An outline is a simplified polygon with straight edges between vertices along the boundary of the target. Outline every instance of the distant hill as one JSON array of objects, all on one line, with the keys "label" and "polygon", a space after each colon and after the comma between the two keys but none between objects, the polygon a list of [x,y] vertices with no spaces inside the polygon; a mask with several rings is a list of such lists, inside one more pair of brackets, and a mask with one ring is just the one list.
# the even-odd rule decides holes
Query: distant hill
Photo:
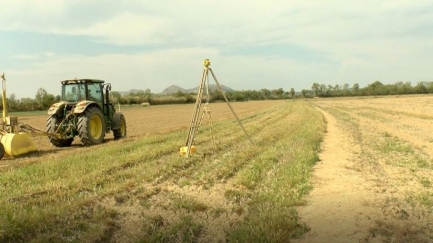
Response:
[{"label": "distant hill", "polygon": [[177,91],[181,91],[183,93],[188,93],[190,92],[180,87],[175,85],[172,85],[168,87],[163,90],[160,94],[173,94],[179,92]]},{"label": "distant hill", "polygon": [[[225,92],[229,92],[234,91],[233,89],[224,85],[221,85],[221,89]],[[196,87],[191,89],[186,89],[187,93],[197,93],[199,88],[199,86]],[[210,84],[209,87],[210,90],[213,91],[218,90],[218,86],[215,84]]]},{"label": "distant hill", "polygon": [[[194,88],[189,89],[185,89],[181,87],[175,85],[171,85],[163,90],[161,93],[154,93],[157,94],[162,94],[164,95],[173,94],[179,91],[181,91],[183,93],[197,93],[199,88],[199,86],[197,86]],[[138,89],[132,89],[128,91],[118,92],[122,95],[127,95],[133,93],[137,93],[144,92],[144,90]],[[225,92],[229,92],[234,91],[233,89],[224,85],[221,85],[221,89]],[[208,88],[212,91],[218,90],[218,88],[216,84],[210,84]]]}]

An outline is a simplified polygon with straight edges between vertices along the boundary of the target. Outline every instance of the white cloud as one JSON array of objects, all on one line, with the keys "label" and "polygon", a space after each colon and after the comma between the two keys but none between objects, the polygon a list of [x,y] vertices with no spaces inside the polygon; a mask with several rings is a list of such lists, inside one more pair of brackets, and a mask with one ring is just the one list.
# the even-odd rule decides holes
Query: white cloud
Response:
[{"label": "white cloud", "polygon": [[168,24],[166,19],[160,17],[139,15],[130,13],[124,13],[117,15],[113,18],[104,22],[98,22],[88,27],[65,30],[60,28],[51,30],[53,33],[65,35],[80,35],[97,37],[98,41],[104,42],[117,45],[139,45],[160,43],[160,42],[165,40],[170,32]]},{"label": "white cloud", "polygon": [[[72,36],[87,36],[96,41],[116,45],[148,45],[157,46],[159,51],[151,51],[132,54],[114,54],[109,52],[93,56],[83,54],[67,55],[44,50],[39,53],[20,53],[20,60],[39,60],[24,67],[8,71],[19,80],[23,80],[36,91],[38,84],[51,92],[57,92],[59,80],[75,77],[91,77],[105,79],[113,83],[113,89],[146,88],[159,92],[168,85],[175,84],[188,88],[196,86],[200,77],[202,59],[210,58],[220,82],[237,89],[282,88],[308,89],[313,82],[335,84],[359,82],[364,85],[375,80],[394,82],[398,80],[430,80],[433,49],[431,38],[433,4],[428,0],[411,1],[407,0],[369,0],[356,2],[339,0],[325,1],[272,0],[268,1],[225,0],[215,1],[181,0],[151,1],[126,0],[101,2],[96,0],[67,1],[18,0],[3,2],[0,10],[0,30],[36,32]],[[294,57],[279,57],[263,54],[245,56],[225,54],[224,50],[245,47],[253,48],[261,45],[266,46],[272,44],[287,44],[301,47],[313,53],[320,53],[324,60],[313,62],[299,60]]]},{"label": "white cloud", "polygon": [[120,45],[131,45],[155,43],[182,43],[205,44],[210,43],[234,45],[280,42],[295,42],[313,46],[315,42],[337,42],[341,40],[367,38],[389,34],[399,34],[405,30],[410,30],[431,19],[431,14],[413,14],[407,17],[406,13],[417,13],[428,7],[429,1],[383,1],[369,0],[357,2],[339,0],[329,1],[289,1],[285,0],[263,1],[230,0],[210,1],[187,0],[181,1],[147,2],[128,0],[109,5],[99,1],[49,1],[36,0],[28,1],[9,1],[0,10],[1,29],[28,31],[66,35],[81,35],[95,37],[99,41]]}]

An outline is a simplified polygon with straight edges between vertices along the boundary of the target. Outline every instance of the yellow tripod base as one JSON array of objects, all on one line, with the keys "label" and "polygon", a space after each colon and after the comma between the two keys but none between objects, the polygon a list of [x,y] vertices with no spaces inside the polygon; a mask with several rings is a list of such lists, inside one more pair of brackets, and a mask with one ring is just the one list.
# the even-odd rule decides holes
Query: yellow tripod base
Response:
[{"label": "yellow tripod base", "polygon": [[[188,147],[186,146],[182,147],[180,149],[180,155],[182,156],[186,156],[188,151]],[[194,154],[196,152],[196,148],[195,146],[191,146],[190,149],[190,154]]]}]

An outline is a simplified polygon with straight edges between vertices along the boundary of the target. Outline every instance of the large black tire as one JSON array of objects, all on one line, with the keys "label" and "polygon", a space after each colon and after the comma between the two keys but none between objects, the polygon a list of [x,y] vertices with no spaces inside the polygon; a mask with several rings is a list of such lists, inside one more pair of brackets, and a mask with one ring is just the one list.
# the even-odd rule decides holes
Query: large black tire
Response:
[{"label": "large black tire", "polygon": [[94,145],[102,143],[104,139],[106,130],[106,123],[103,116],[101,110],[96,107],[89,107],[79,116],[77,125],[78,135],[80,139],[82,144],[87,146],[90,145]]},{"label": "large black tire", "polygon": [[5,151],[4,147],[2,143],[0,143],[0,159],[2,159],[5,153]]},{"label": "large black tire", "polygon": [[[61,122],[61,119],[56,116],[58,115],[51,115],[47,120],[46,127],[46,131],[49,133],[55,133],[57,129],[57,124],[58,126]],[[55,146],[58,147],[66,147],[71,146],[72,142],[73,142],[73,138],[65,139],[59,139],[55,137],[48,137],[50,142]]]},{"label": "large black tire", "polygon": [[123,114],[121,114],[119,120],[119,128],[117,129],[113,129],[113,135],[115,140],[117,140],[126,137],[126,122],[125,118]]}]

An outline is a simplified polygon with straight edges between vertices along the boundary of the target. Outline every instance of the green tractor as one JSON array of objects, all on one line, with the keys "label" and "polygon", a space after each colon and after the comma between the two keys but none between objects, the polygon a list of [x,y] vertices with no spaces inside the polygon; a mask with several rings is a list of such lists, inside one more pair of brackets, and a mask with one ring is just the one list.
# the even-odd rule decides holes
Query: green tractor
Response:
[{"label": "green tractor", "polygon": [[114,139],[120,139],[126,136],[126,123],[124,115],[120,112],[116,112],[114,105],[110,101],[111,84],[106,83],[102,80],[92,79],[75,79],[69,80],[61,81],[62,89],[61,101],[52,105],[48,111],[48,117],[46,125],[46,131],[57,136],[50,136],[49,139],[54,146],[61,147],[71,146],[75,136],[78,136],[82,144],[86,146],[103,143],[106,133],[113,131]]}]

